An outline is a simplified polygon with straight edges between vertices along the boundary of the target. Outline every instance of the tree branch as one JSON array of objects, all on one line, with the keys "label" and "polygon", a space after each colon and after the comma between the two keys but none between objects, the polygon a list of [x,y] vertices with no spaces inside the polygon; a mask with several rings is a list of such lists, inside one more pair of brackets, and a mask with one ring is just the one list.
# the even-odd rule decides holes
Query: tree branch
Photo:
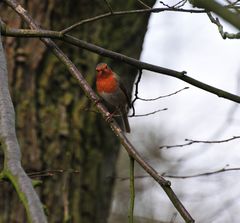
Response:
[{"label": "tree branch", "polygon": [[139,85],[142,77],[142,69],[140,69],[139,72],[137,79],[135,83],[135,92],[134,94],[135,96],[131,103],[133,111],[132,115],[131,115],[132,117],[135,116],[135,109],[134,104],[135,102],[138,98]]},{"label": "tree branch", "polygon": [[116,12],[112,11],[96,16],[78,22],[66,28],[61,31],[62,34],[65,34],[82,25],[87,23],[92,22],[105,18],[112,16],[120,16],[133,14],[150,13],[157,13],[165,11],[181,12],[196,13],[206,13],[206,10],[185,9],[170,7],[170,8],[166,7],[168,8],[155,8],[141,9],[135,10],[117,11]]},{"label": "tree branch", "polygon": [[162,108],[164,109],[159,109],[148,113],[140,114],[135,114],[135,113],[131,115],[127,116],[129,117],[134,118],[140,117],[144,117],[152,115],[160,112],[168,110],[167,108]]},{"label": "tree branch", "polygon": [[[171,182],[167,181],[157,173],[155,169],[154,169],[143,159],[130,142],[125,136],[121,129],[118,125],[114,119],[112,122],[108,123],[130,156],[134,158],[146,172],[150,174],[155,181],[162,187],[175,207],[179,212],[186,222],[195,222],[191,216],[185,208],[171,188]],[[76,67],[67,57],[57,46],[54,42],[46,38],[42,38],[42,40],[45,44],[55,55],[66,67],[71,74],[77,79],[80,85],[84,92],[92,102],[96,104],[97,109],[100,111],[103,116],[106,122],[110,114],[102,103],[99,103],[99,98],[88,83],[77,69]],[[31,17],[24,8],[14,0],[4,0],[4,2],[20,15],[23,20],[33,29],[40,30],[40,27],[35,23]]]},{"label": "tree branch", "polygon": [[109,0],[104,0],[111,14],[113,13],[112,7],[111,6],[109,2],[107,1]]},{"label": "tree branch", "polygon": [[[168,174],[164,174],[162,175],[168,178],[182,179],[193,178],[202,177],[207,176],[214,175],[226,172],[233,171],[239,171],[240,169],[240,168],[229,168],[223,167],[225,168],[222,168],[218,170],[206,172],[201,173],[197,174],[189,175],[176,175]],[[228,166],[227,164],[226,166]]]},{"label": "tree branch", "polygon": [[211,11],[215,13],[227,21],[238,29],[240,29],[240,22],[239,15],[233,12],[227,8],[222,6],[222,5],[217,2],[213,0],[188,0],[190,1],[192,5],[197,7],[206,9],[207,11]]},{"label": "tree branch", "polygon": [[140,0],[137,0],[138,2],[146,8],[149,9],[151,9],[151,7],[147,5],[147,4]]},{"label": "tree branch", "polygon": [[189,87],[185,87],[181,89],[169,94],[156,97],[157,98],[147,98],[149,99],[139,97],[138,95],[137,98],[138,99],[142,101],[147,101],[145,102],[149,101],[153,101],[168,97],[172,96],[181,92],[182,91],[187,90],[185,89],[189,89]]},{"label": "tree branch", "polygon": [[[199,173],[194,174],[190,175],[176,175],[164,173],[158,173],[161,175],[168,178],[185,179],[190,178],[201,177],[211,175],[213,175],[225,172],[236,171],[240,171],[240,167],[231,168],[227,168],[229,167],[228,163],[226,166],[220,169],[212,171]],[[61,173],[66,172],[69,174],[78,174],[81,172],[78,170],[63,170],[59,169],[61,170],[50,170],[28,173],[28,176],[32,178],[41,177],[50,177],[57,174],[63,174]],[[149,175],[140,175],[136,176],[135,174],[134,179],[138,179],[150,177]],[[117,175],[116,179],[123,181],[125,180],[129,180],[131,178],[129,177],[118,177]]]},{"label": "tree branch", "polygon": [[[204,177],[212,175],[214,175],[226,172],[235,171],[240,171],[240,169],[239,167],[233,168],[226,168],[230,165],[226,165],[226,167],[217,170],[206,172],[200,173],[189,175],[176,175],[163,173],[160,175],[162,175],[167,178],[182,179],[195,178],[200,177]],[[150,176],[144,175],[139,175],[134,177],[136,178],[134,179],[140,179],[147,178]],[[122,181],[129,180],[129,177],[116,177],[117,179]]]},{"label": "tree branch", "polygon": [[240,32],[236,33],[229,33],[224,31],[223,28],[223,27],[218,18],[214,18],[210,12],[207,13],[207,14],[211,22],[217,26],[219,32],[223,39],[227,39],[225,38],[232,39],[239,39],[240,37]]},{"label": "tree branch", "polygon": [[216,144],[223,143],[238,139],[240,138],[240,136],[234,136],[232,137],[227,139],[221,140],[209,140],[205,141],[201,140],[196,140],[186,139],[184,140],[188,142],[187,143],[174,145],[164,145],[159,147],[159,149],[163,149],[166,148],[166,149],[179,147],[183,147],[188,146],[194,144],[200,143],[205,144]]},{"label": "tree branch", "polygon": [[43,211],[42,205],[32,185],[32,182],[26,174],[21,165],[21,154],[15,130],[15,114],[13,106],[8,88],[8,83],[6,62],[0,34],[0,137],[1,147],[4,153],[4,168],[1,174],[1,178],[8,179],[14,186],[20,199],[22,202],[26,210],[29,222],[36,223],[47,223],[46,218]]},{"label": "tree branch", "polygon": [[218,96],[229,100],[240,104],[240,96],[236,95],[223,90],[212,86],[197,80],[186,75],[187,71],[178,71],[154,65],[148,63],[142,62],[138,60],[116,52],[109,50],[103,48],[76,38],[69,35],[64,35],[59,32],[54,31],[36,30],[28,30],[20,29],[20,31],[17,29],[6,28],[2,30],[2,34],[6,36],[23,37],[42,37],[40,38],[46,37],[55,39],[59,39],[75,46],[85,49],[103,56],[107,57],[124,62],[128,64],[136,67],[139,69],[143,69],[159,73],[179,79],[196,87]]}]

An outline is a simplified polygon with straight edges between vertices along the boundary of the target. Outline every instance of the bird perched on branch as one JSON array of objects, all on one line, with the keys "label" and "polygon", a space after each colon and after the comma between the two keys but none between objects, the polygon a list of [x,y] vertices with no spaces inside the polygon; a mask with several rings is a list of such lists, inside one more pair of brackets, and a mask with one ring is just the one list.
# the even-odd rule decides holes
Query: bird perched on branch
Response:
[{"label": "bird perched on branch", "polygon": [[110,115],[113,115],[116,111],[120,113],[123,122],[124,128],[126,132],[130,133],[130,128],[127,116],[128,109],[132,106],[131,105],[130,99],[127,93],[126,89],[122,83],[119,76],[111,70],[111,68],[105,63],[101,63],[97,65],[96,69],[97,73],[96,84],[98,94],[107,102],[116,108],[116,110]]}]

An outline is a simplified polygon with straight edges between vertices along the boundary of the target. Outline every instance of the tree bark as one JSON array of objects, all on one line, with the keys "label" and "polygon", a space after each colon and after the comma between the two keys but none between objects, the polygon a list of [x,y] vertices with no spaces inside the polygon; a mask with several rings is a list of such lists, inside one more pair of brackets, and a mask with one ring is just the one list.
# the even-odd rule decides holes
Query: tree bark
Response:
[{"label": "tree bark", "polygon": [[[98,113],[92,112],[94,108],[83,93],[75,80],[67,74],[65,68],[43,45],[38,39],[5,38],[5,43],[8,65],[11,92],[16,112],[17,128],[17,133],[23,156],[23,165],[28,173],[49,170],[64,170],[47,177],[43,173],[37,178],[42,180],[42,184],[38,187],[40,198],[46,208],[48,215],[49,222],[64,222],[99,223],[106,222],[110,209],[115,172],[115,165],[119,149],[119,143]],[[140,54],[149,14],[139,15],[135,14],[108,18],[84,25],[75,30],[72,34],[82,39],[112,50],[137,58]],[[20,1],[42,27],[55,30],[61,30],[76,22],[109,11],[104,1],[73,0],[69,1],[51,0],[38,0],[28,1]],[[89,83],[95,86],[95,65],[103,61],[109,63],[125,80],[130,92],[135,75],[128,75],[137,72],[134,68],[99,56],[82,49],[75,48],[59,42],[60,46],[84,74]],[[26,214],[14,190],[5,182],[0,182],[1,186],[0,195],[0,222],[26,222]],[[3,4],[1,8],[3,20],[11,27],[25,27],[17,15]],[[121,10],[138,9],[142,7],[136,0],[129,1],[119,0],[117,4],[114,0],[110,1],[114,11]],[[2,153],[0,153],[0,161],[2,161]]]}]

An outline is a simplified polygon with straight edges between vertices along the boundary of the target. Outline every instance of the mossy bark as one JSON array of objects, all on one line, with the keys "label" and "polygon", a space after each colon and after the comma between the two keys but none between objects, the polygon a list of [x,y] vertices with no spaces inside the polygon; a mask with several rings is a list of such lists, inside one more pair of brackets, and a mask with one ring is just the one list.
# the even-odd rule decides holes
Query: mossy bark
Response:
[{"label": "mossy bark", "polygon": [[[10,38],[5,38],[5,44],[9,74],[9,83],[16,112],[17,126],[17,133],[23,156],[23,166],[28,173],[46,170],[64,170],[47,178],[44,174],[40,177],[42,184],[38,189],[39,194],[48,215],[49,222],[62,222],[97,223],[106,222],[110,208],[115,172],[115,165],[119,149],[119,143],[100,115],[92,111],[94,107],[82,92],[76,80],[68,74],[65,68],[47,48],[38,39]],[[81,26],[71,34],[83,39],[109,49],[137,58],[140,54],[149,15],[129,15],[118,17],[111,17]],[[69,1],[53,0],[38,0],[28,1],[20,1],[42,27],[55,30],[60,30],[80,20],[109,11],[104,1],[94,0],[73,0]],[[136,72],[133,68],[119,62],[104,58],[90,52],[58,42],[58,44],[77,66],[85,76],[88,82],[94,87],[95,77],[95,65],[102,61],[107,62],[125,79],[130,92]],[[0,222],[26,222],[26,214],[12,186],[6,182],[0,182]],[[12,27],[26,27],[20,18],[2,4],[1,11],[3,20]],[[120,0],[118,2],[111,0],[113,10],[137,9],[142,7],[137,1],[133,0],[126,1]],[[4,154],[0,153],[0,162]],[[154,1],[149,1],[151,5]]]}]

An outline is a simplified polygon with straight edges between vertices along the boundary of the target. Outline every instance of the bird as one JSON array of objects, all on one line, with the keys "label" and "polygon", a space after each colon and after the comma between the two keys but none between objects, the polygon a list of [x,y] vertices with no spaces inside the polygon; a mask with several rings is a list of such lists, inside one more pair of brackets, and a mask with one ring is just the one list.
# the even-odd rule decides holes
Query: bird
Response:
[{"label": "bird", "polygon": [[126,89],[119,76],[114,72],[112,70],[106,63],[101,63],[96,66],[97,77],[96,75],[96,88],[99,95],[108,103],[112,105],[115,109],[115,111],[111,114],[110,119],[116,111],[117,112],[119,113],[122,119],[123,124],[125,132],[130,133],[130,126],[128,120],[127,113],[129,108],[131,108],[131,102]]}]

